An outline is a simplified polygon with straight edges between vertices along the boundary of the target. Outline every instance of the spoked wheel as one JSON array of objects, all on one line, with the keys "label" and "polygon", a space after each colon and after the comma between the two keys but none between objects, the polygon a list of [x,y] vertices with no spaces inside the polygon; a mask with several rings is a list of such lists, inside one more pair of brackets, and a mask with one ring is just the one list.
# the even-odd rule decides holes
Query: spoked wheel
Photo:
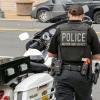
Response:
[{"label": "spoked wheel", "polygon": [[40,22],[48,22],[49,19],[50,21],[50,12],[47,10],[41,10],[39,11],[38,12],[37,17]]},{"label": "spoked wheel", "polygon": [[100,11],[96,11],[98,12],[95,12],[94,17],[95,24],[96,23],[100,24]]}]

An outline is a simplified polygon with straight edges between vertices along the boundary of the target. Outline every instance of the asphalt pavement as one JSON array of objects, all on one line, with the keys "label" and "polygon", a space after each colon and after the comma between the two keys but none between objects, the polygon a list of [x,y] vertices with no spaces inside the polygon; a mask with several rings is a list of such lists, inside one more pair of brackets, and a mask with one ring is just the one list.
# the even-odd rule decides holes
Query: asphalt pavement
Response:
[{"label": "asphalt pavement", "polygon": [[36,32],[41,30],[53,24],[54,23],[42,23],[34,21],[30,21],[16,20],[0,20],[0,30],[3,30],[5,27],[7,31],[7,29],[11,30],[16,29],[14,30],[20,29],[18,30],[22,29],[24,31],[31,31]]},{"label": "asphalt pavement", "polygon": [[[26,50],[25,49],[25,45],[28,40],[24,41],[21,41],[19,38],[19,34],[23,33],[24,32],[28,32],[30,34],[30,38],[28,39],[31,39],[35,33],[51,25],[52,24],[54,23],[43,23],[31,21],[11,20],[0,20],[0,56],[12,56],[14,57],[18,56],[22,56]],[[94,99],[92,100],[100,100],[100,79],[98,83],[96,86],[93,86],[93,92],[92,94]],[[96,32],[97,32],[99,38],[100,40],[100,25],[98,24],[94,24],[93,27]]]},{"label": "asphalt pavement", "polygon": [[38,32],[46,27],[50,26],[52,24],[48,23],[45,23],[45,24],[37,22],[31,21],[15,20],[0,20],[0,48],[1,46],[0,55],[3,56],[15,56],[13,57],[18,56],[20,56],[24,54],[25,50],[25,45],[28,40],[24,41],[21,41],[19,38],[19,34],[23,33],[24,32],[28,32],[30,36],[29,40],[30,39],[33,37],[34,33]]}]

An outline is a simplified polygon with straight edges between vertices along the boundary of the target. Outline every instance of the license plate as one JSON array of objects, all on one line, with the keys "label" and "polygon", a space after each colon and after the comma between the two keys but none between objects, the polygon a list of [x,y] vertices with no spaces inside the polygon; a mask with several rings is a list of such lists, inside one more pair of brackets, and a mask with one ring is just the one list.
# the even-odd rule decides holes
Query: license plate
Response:
[{"label": "license plate", "polygon": [[48,95],[44,95],[46,96],[42,96],[42,100],[49,100],[48,97]]}]

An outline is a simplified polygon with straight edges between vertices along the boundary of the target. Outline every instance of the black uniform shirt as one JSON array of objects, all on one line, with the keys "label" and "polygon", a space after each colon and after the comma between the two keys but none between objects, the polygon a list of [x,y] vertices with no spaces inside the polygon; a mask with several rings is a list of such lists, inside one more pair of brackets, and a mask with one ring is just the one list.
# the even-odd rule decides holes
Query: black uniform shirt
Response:
[{"label": "black uniform shirt", "polygon": [[[87,34],[88,32],[87,37],[87,41],[89,44],[91,48],[92,55],[99,54],[100,54],[100,43],[95,31],[90,27],[90,29],[89,27]],[[59,28],[57,28],[56,32],[52,39],[49,47],[48,52],[55,54],[59,53],[58,52],[58,51],[59,37],[58,39],[60,32]],[[72,20],[74,21],[70,20],[69,23],[76,23],[74,24],[79,23],[81,23],[81,21],[77,20],[78,21]],[[62,24],[65,25],[67,24]]]}]

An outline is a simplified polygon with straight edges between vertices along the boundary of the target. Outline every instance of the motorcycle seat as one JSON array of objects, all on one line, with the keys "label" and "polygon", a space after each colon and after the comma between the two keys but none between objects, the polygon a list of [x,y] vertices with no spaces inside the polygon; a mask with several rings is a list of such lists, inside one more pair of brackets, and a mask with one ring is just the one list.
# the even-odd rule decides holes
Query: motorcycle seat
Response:
[{"label": "motorcycle seat", "polygon": [[30,56],[30,62],[40,63],[44,63],[44,58],[41,56],[36,56],[38,55],[34,56]]}]

